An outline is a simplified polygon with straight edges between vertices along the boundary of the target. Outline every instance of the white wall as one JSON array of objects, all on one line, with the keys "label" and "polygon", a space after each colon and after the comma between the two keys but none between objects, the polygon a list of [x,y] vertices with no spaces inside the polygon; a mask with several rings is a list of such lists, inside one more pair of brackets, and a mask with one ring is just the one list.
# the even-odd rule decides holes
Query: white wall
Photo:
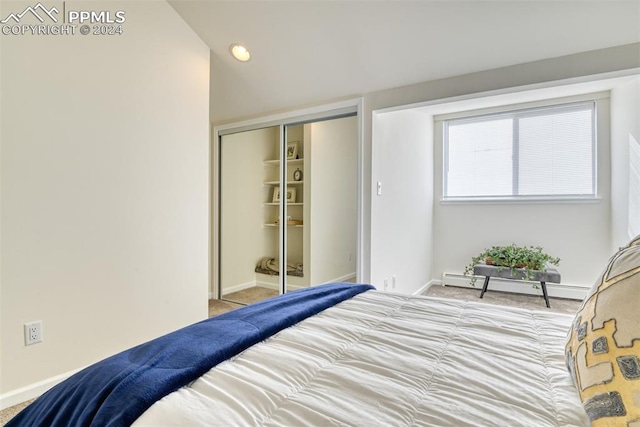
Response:
[{"label": "white wall", "polygon": [[315,285],[355,275],[356,271],[357,221],[357,167],[357,137],[358,133],[356,117],[339,118],[310,124],[310,170],[305,170],[305,192],[310,191],[310,274],[310,284]]},{"label": "white wall", "polygon": [[[561,81],[566,83],[593,80],[595,75],[607,75],[618,72],[630,74],[640,68],[640,43],[635,43],[555,58],[548,59],[432,81],[366,94],[363,98],[363,187],[365,191],[363,197],[364,210],[363,263],[364,274],[362,280],[366,282],[372,278],[366,274],[374,270],[373,246],[372,241],[377,233],[382,232],[372,222],[374,213],[373,200],[375,192],[375,177],[371,168],[374,148],[372,135],[374,112],[378,110],[460,97],[465,98],[478,97],[485,93],[491,94],[513,92],[535,88],[557,86]],[[440,273],[434,265],[433,272],[434,278],[439,278]]]},{"label": "white wall", "polygon": [[[431,116],[412,110],[374,114],[373,122],[372,189],[371,284],[384,291],[384,278],[388,279],[387,291],[413,293],[428,283],[432,277],[433,193],[433,121]],[[377,196],[377,181],[382,184],[382,194]],[[392,277],[396,275],[396,285],[394,289]]]},{"label": "white wall", "polygon": [[[126,348],[207,317],[208,251],[209,50],[168,4],[162,1],[128,2],[73,2],[73,7],[85,10],[125,10],[127,19],[122,36],[1,36],[1,247],[1,328],[0,394],[2,407],[29,396],[12,393],[17,389],[81,367]],[[23,341],[23,322],[43,320],[44,342],[25,348]],[[2,2],[0,15],[21,11],[33,2]]]},{"label": "white wall", "polygon": [[[476,203],[444,204],[440,202],[442,195],[442,161],[435,163],[434,247],[439,248],[434,253],[434,271],[440,273],[461,273],[472,257],[484,249],[496,245],[507,245],[512,243],[529,246],[542,246],[549,254],[561,258],[560,268],[563,284],[590,288],[610,256],[610,181],[609,98],[598,100],[597,138],[598,150],[598,180],[597,184],[599,200],[595,203],[548,202],[530,203]],[[435,158],[442,159],[442,126],[436,123],[434,136]]]},{"label": "white wall", "polygon": [[612,211],[612,250],[627,243],[631,239],[628,233],[629,189],[629,142],[631,138],[640,142],[640,77],[637,77],[614,88],[611,93],[611,161],[612,165],[611,172],[612,191],[611,195]]},{"label": "white wall", "polygon": [[[407,114],[422,115],[424,122],[431,122],[434,115],[473,110],[482,113],[509,105],[520,107],[541,105],[544,99],[558,98],[558,103],[594,98],[598,98],[598,201],[593,203],[530,203],[442,203],[442,123],[436,120],[434,132],[422,137],[424,147],[433,147],[434,162],[423,166],[434,169],[432,186],[435,191],[428,201],[434,201],[433,229],[423,238],[432,240],[434,249],[429,258],[434,264],[422,263],[422,269],[430,271],[430,279],[439,280],[444,272],[461,274],[473,255],[485,248],[493,245],[513,243],[542,246],[549,252],[562,258],[560,269],[563,276],[562,288],[553,286],[549,291],[560,296],[581,297],[600,272],[612,252],[611,240],[612,214],[611,194],[617,190],[610,177],[618,166],[612,167],[610,148],[609,89],[619,86],[625,90],[625,98],[620,107],[631,111],[624,122],[627,127],[636,126],[639,120],[627,104],[637,102],[630,91],[638,88],[628,82],[638,78],[625,77],[549,88],[510,93],[391,111],[374,113],[372,172],[372,277],[374,283],[382,282],[396,268],[398,253],[404,255],[403,248],[394,247],[394,238],[399,240],[415,226],[411,221],[393,221],[395,213],[382,203],[385,199],[375,196],[376,181],[396,163],[393,154],[393,149],[401,149],[404,138],[395,137],[394,132],[401,132],[402,122],[389,119],[395,115]],[[403,207],[408,211],[421,212],[421,204],[409,205]],[[408,181],[401,171],[397,177],[401,180]],[[629,139],[625,133],[625,151]],[[383,195],[387,187],[383,180]],[[390,205],[394,207],[399,203],[395,201]],[[387,262],[392,269],[384,267]]]}]

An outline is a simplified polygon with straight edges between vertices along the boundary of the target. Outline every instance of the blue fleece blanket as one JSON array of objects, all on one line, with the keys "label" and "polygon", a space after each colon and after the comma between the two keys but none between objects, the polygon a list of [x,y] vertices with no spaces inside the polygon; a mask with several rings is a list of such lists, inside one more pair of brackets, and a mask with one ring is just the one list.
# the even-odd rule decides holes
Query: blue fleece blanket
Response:
[{"label": "blue fleece blanket", "polygon": [[372,286],[338,283],[298,290],[197,323],[130,349],[99,362],[79,372],[48,391],[8,423],[7,427],[26,426],[128,426],[132,423],[155,402],[161,398],[198,378],[214,366],[278,332],[314,314],[372,288]]}]

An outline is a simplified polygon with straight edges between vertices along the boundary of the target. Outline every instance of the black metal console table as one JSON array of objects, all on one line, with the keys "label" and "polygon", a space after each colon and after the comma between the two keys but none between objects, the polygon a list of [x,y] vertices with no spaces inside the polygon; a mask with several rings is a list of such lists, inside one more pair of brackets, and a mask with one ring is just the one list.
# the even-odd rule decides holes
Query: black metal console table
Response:
[{"label": "black metal console table", "polygon": [[[513,272],[509,267],[501,267],[484,264],[476,264],[473,269],[475,275],[485,276],[484,285],[480,297],[481,299],[487,290],[490,278],[495,277],[513,280],[525,280],[526,274],[524,269],[517,269]],[[546,286],[546,282],[560,283],[561,276],[557,269],[549,268],[544,271],[536,270],[532,271],[533,275],[529,280],[533,281],[540,282],[543,294],[547,308],[550,308],[549,300]]]}]

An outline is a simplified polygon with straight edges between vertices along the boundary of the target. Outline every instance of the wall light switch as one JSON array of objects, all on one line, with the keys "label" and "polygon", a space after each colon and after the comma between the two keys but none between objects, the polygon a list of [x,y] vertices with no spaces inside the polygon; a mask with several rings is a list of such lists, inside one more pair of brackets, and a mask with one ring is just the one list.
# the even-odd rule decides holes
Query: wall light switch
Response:
[{"label": "wall light switch", "polygon": [[382,184],[379,180],[377,183],[377,195],[380,196],[382,195]]}]

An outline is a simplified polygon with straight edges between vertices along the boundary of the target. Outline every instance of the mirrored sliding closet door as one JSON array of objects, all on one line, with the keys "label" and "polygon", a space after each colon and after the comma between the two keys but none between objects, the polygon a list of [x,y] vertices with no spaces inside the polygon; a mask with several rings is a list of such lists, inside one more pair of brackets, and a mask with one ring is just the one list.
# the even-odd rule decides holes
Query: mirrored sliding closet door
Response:
[{"label": "mirrored sliding closet door", "polygon": [[357,124],[355,116],[306,123],[290,124],[228,134],[220,138],[219,253],[219,287],[221,299],[247,304],[271,297],[288,291],[335,281],[356,281],[357,221]]}]

